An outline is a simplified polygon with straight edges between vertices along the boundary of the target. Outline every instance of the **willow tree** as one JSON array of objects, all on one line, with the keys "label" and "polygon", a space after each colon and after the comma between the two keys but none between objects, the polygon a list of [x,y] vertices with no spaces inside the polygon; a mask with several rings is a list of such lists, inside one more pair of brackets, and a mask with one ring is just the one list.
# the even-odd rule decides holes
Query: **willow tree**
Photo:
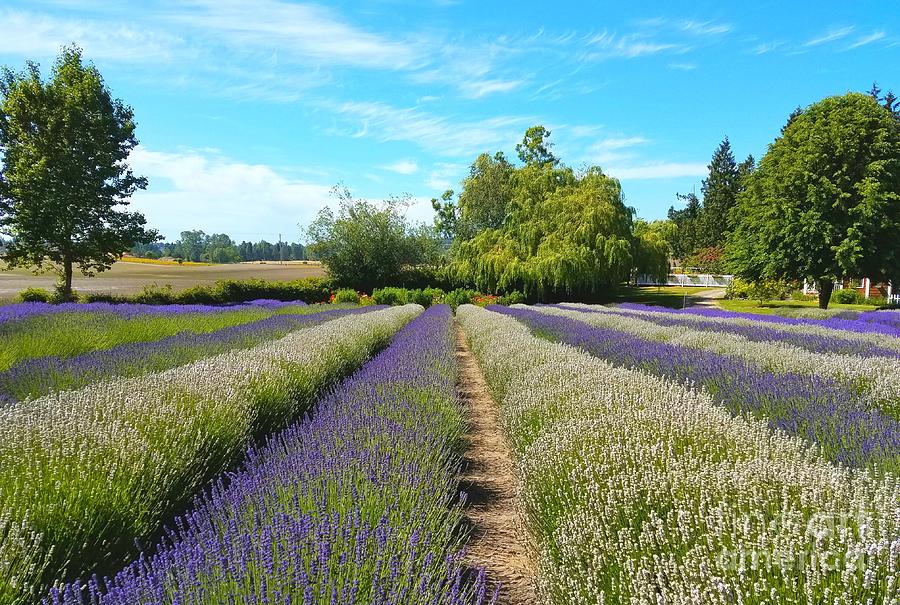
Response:
[{"label": "willow tree", "polygon": [[126,160],[137,144],[132,108],[112,98],[97,68],[83,64],[80,48],[69,47],[63,49],[53,68],[49,82],[42,81],[38,65],[31,62],[22,74],[5,69],[0,78],[0,146],[3,150],[3,168],[0,174],[0,232],[12,237],[2,257],[10,266],[28,266],[41,270],[48,262],[56,267],[60,277],[59,292],[62,299],[71,299],[73,267],[77,264],[83,274],[90,275],[107,269],[136,243],[148,243],[158,239],[155,231],[145,229],[146,220],[142,214],[123,210],[134,191],[147,187],[147,179],[134,175]]},{"label": "willow tree", "polygon": [[[524,170],[517,175],[518,179],[537,178],[539,182],[520,183],[512,201],[512,210],[500,228],[484,230],[461,245],[451,264],[451,273],[457,280],[469,282],[486,291],[505,291],[520,289],[530,296],[542,298],[597,295],[626,279],[632,270],[635,243],[632,233],[632,210],[624,205],[619,181],[603,174],[599,168],[593,168],[577,179],[570,169],[556,169],[546,165],[533,171]],[[561,181],[561,185],[547,192],[547,183]],[[546,191],[544,196],[535,195],[535,191]]]},{"label": "willow tree", "polygon": [[898,280],[900,276],[900,123],[891,112],[867,95],[852,93],[827,98],[797,113],[771,145],[756,171],[751,175],[733,215],[736,227],[729,241],[728,252],[736,274],[753,280],[778,279],[809,279],[818,282],[820,308],[827,308],[835,280],[846,277],[867,277],[877,280]]}]

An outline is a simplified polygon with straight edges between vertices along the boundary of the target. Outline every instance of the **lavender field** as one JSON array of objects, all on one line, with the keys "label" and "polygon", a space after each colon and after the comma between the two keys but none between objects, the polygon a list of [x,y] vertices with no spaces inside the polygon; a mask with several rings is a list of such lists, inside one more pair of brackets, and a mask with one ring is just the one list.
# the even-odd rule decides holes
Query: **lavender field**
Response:
[{"label": "lavender field", "polygon": [[[674,311],[641,305],[595,306],[576,304],[451,307],[323,305],[255,301],[233,306],[56,305],[20,304],[0,308],[0,603],[101,604],[299,603],[463,604],[515,603],[502,572],[503,540],[481,535],[471,508],[488,507],[476,485],[462,483],[463,469],[472,464],[469,410],[459,394],[470,387],[456,360],[461,347],[472,350],[498,413],[497,435],[511,449],[517,517],[531,560],[528,580],[539,603],[850,603],[897,604],[900,591],[900,313],[881,310],[816,321],[701,310]],[[493,540],[494,559],[478,554],[484,539]]]}]

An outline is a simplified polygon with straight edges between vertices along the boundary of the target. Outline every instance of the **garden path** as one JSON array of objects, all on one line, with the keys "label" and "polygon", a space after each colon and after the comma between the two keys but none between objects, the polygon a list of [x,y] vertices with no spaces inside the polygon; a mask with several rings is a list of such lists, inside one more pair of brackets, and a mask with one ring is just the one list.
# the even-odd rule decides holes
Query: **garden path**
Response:
[{"label": "garden path", "polygon": [[535,568],[527,532],[521,519],[517,493],[517,484],[512,455],[501,426],[498,407],[489,392],[480,368],[467,344],[461,328],[456,325],[456,354],[459,370],[458,387],[459,395],[468,412],[460,489],[468,493],[468,504],[465,512],[471,531],[466,563],[472,567],[485,567],[492,592],[498,582],[501,586],[497,605],[532,605],[537,602],[534,586]]}]

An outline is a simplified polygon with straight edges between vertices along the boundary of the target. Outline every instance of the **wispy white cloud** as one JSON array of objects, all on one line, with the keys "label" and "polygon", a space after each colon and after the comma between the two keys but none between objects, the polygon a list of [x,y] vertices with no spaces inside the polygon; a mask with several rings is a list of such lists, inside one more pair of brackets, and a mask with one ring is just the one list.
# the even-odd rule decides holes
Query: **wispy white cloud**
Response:
[{"label": "wispy white cloud", "polygon": [[847,46],[845,50],[849,50],[861,47],[883,39],[887,36],[884,31],[876,31],[868,35],[863,36]]},{"label": "wispy white cloud", "polygon": [[449,189],[455,188],[451,179],[455,176],[458,180],[464,174],[465,168],[464,164],[438,162],[434,166],[424,184],[431,190],[435,192],[435,196]]},{"label": "wispy white cloud", "polygon": [[854,25],[829,30],[821,35],[808,40],[803,43],[802,46],[807,47],[812,47],[836,41],[848,37],[855,29]]},{"label": "wispy white cloud", "polygon": [[381,167],[384,168],[382,169],[404,175],[408,175],[415,174],[419,169],[418,165],[414,160],[404,159]]},{"label": "wispy white cloud", "polygon": [[672,178],[692,176],[704,176],[709,172],[706,164],[698,163],[659,162],[646,164],[603,167],[604,171],[613,176],[622,180],[642,180]]},{"label": "wispy white cloud", "polygon": [[684,44],[669,42],[658,42],[642,34],[637,33],[620,35],[605,30],[594,36],[588,41],[589,51],[585,56],[586,59],[628,58],[628,59],[657,54],[663,52],[684,52],[690,48]]},{"label": "wispy white cloud", "polygon": [[760,55],[775,51],[785,46],[785,43],[780,41],[770,41],[758,44],[752,48],[750,52],[756,55]]},{"label": "wispy white cloud", "polygon": [[525,128],[535,122],[535,118],[518,116],[499,116],[478,120],[463,120],[429,113],[417,108],[400,108],[381,102],[323,102],[320,107],[344,119],[345,128],[336,130],[333,134],[369,136],[381,141],[410,141],[422,148],[440,155],[467,157],[486,150],[509,147],[518,140]]},{"label": "wispy white cloud", "polygon": [[83,48],[87,56],[93,59],[129,62],[168,62],[176,55],[189,56],[194,52],[182,37],[167,33],[124,24],[109,24],[105,27],[89,19],[74,19],[24,11],[0,9],[0,21],[2,28],[0,39],[0,53],[39,57],[49,57],[57,54],[61,46],[75,42]]},{"label": "wispy white cloud", "polygon": [[524,84],[525,80],[512,80],[489,79],[485,80],[468,82],[461,82],[458,86],[465,96],[475,99],[481,98],[496,93],[503,93],[512,91],[520,87]]},{"label": "wispy white cloud", "polygon": [[409,68],[419,61],[419,53],[413,43],[369,32],[348,22],[332,11],[321,6],[291,3],[278,0],[257,0],[251,3],[234,0],[194,0],[183,8],[163,15],[167,21],[180,23],[207,34],[214,34],[232,46],[241,48],[276,49],[282,60],[314,60],[329,63],[375,68],[400,69]]},{"label": "wispy white cloud", "polygon": [[[270,225],[308,223],[319,209],[330,202],[330,186],[302,181],[268,165],[244,163],[209,150],[190,150],[174,152],[152,151],[139,147],[131,155],[130,162],[136,173],[147,176],[150,182],[149,190],[136,192],[132,206],[146,214],[149,222],[168,237],[176,236],[183,229],[201,227],[208,232],[227,232],[237,237],[264,234]],[[235,232],[235,226],[240,226],[241,233]]]},{"label": "wispy white cloud", "polygon": [[721,23],[713,21],[706,21],[700,22],[691,20],[681,21],[680,28],[681,30],[691,34],[701,36],[720,35],[728,33],[733,29],[732,25],[725,23]]},{"label": "wispy white cloud", "polygon": [[593,143],[588,149],[588,155],[591,162],[603,165],[614,162],[618,162],[628,158],[634,157],[635,154],[629,150],[635,147],[647,144],[649,141],[643,137],[637,136],[630,136],[626,137],[610,137]]}]

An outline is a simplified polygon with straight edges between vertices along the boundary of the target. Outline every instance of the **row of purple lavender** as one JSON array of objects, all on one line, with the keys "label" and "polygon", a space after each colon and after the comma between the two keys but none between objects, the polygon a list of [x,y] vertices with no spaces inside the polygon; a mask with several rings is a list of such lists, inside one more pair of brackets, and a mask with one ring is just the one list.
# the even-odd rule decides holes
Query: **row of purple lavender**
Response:
[{"label": "row of purple lavender", "polygon": [[[848,354],[866,357],[892,357],[900,359],[900,348],[892,348],[878,345],[871,341],[859,338],[844,338],[827,330],[806,329],[793,329],[797,324],[787,325],[749,319],[737,322],[732,318],[726,319],[715,316],[699,314],[695,312],[687,313],[645,305],[627,303],[614,307],[559,304],[560,308],[591,312],[615,312],[629,314],[661,326],[681,326],[691,328],[739,335],[756,342],[782,342],[818,353],[829,353]],[[804,328],[811,327],[804,324],[799,324]]]},{"label": "row of purple lavender", "polygon": [[655,311],[670,312],[699,315],[706,317],[737,318],[777,324],[819,327],[863,333],[883,334],[887,336],[900,337],[900,323],[891,311],[878,311],[857,315],[854,319],[838,316],[822,319],[799,318],[774,315],[746,313],[719,309],[695,307],[674,311],[668,308],[649,305],[641,305],[633,303],[623,303],[622,307],[639,309],[645,311]]},{"label": "row of purple lavender", "polygon": [[133,559],[135,540],[148,541],[213,478],[239,460],[257,437],[278,430],[299,418],[327,389],[356,369],[387,344],[400,329],[420,314],[423,308],[411,305],[342,316],[241,350],[230,350],[159,372],[101,380],[76,390],[61,391],[0,407],[0,603],[34,603],[53,586],[94,572],[106,574]]},{"label": "row of purple lavender", "polygon": [[240,470],[219,480],[195,502],[193,509],[178,519],[161,544],[110,579],[92,579],[86,586],[70,585],[55,591],[43,602],[54,605],[164,603],[283,603],[461,604],[487,602],[484,575],[463,571],[457,477],[459,459],[455,453],[464,420],[455,393],[455,367],[449,307],[432,307],[400,332],[391,345],[316,405],[311,417],[270,438],[264,447],[250,450]]},{"label": "row of purple lavender", "polygon": [[854,389],[830,379],[808,374],[771,372],[741,359],[695,348],[648,340],[625,332],[589,325],[571,318],[555,316],[530,309],[492,306],[490,310],[512,316],[524,322],[537,333],[580,348],[617,366],[641,370],[704,387],[715,399],[735,414],[748,414],[768,421],[771,426],[816,444],[828,459],[854,467],[872,467],[895,471],[900,470],[900,421],[867,405]]},{"label": "row of purple lavender", "polygon": [[362,313],[385,307],[373,306],[354,309],[333,309],[323,306],[313,313],[301,314],[288,313],[275,315],[206,333],[182,332],[155,341],[140,341],[92,351],[72,357],[49,356],[27,359],[0,373],[0,406],[31,397],[36,397],[54,391],[77,389],[99,380],[120,376],[133,376],[160,371],[233,349],[248,348],[266,340],[279,338],[294,330],[315,325],[341,316]]},{"label": "row of purple lavender", "polygon": [[117,304],[100,302],[92,303],[71,303],[53,304],[37,302],[19,303],[0,306],[0,325],[37,316],[60,313],[98,313],[115,314],[124,318],[154,314],[163,315],[197,313],[209,313],[246,308],[258,308],[276,309],[286,306],[307,304],[301,301],[286,302],[264,299],[228,305],[205,305],[195,304],[173,305]]}]

